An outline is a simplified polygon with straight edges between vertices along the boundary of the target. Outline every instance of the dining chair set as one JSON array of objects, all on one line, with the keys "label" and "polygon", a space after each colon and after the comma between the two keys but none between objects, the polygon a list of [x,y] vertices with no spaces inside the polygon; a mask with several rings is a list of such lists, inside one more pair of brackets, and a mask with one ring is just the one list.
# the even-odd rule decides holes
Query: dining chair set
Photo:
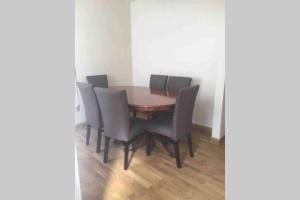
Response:
[{"label": "dining chair set", "polygon": [[181,168],[181,164],[179,148],[179,141],[186,137],[190,156],[193,157],[193,151],[191,135],[193,111],[197,94],[199,89],[199,85],[191,86],[192,79],[188,77],[180,77],[161,75],[150,75],[150,81],[149,88],[155,90],[159,90],[171,92],[176,94],[176,101],[175,106],[171,111],[159,112],[150,119],[146,120],[138,117],[134,114],[131,118],[128,102],[126,90],[113,90],[108,87],[108,82],[107,75],[97,75],[93,76],[86,76],[88,83],[77,82],[77,85],[80,91],[85,109],[87,126],[86,145],[88,145],[90,140],[91,128],[97,129],[98,137],[97,135],[96,153],[100,152],[102,133],[104,133],[105,142],[104,143],[104,151],[103,162],[108,163],[108,156],[110,139],[121,141],[124,146],[124,169],[127,170],[129,165],[128,161],[129,147],[138,137],[145,136],[146,140],[146,154],[148,157],[151,153],[151,140],[154,135],[159,135],[165,138],[174,145],[174,151],[177,168]]}]

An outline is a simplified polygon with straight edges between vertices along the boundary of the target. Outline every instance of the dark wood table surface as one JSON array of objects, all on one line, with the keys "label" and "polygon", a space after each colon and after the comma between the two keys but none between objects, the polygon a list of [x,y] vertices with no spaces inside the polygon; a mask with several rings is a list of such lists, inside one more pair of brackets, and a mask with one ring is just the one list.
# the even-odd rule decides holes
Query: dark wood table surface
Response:
[{"label": "dark wood table surface", "polygon": [[114,87],[110,87],[110,89],[122,90],[126,90],[127,94],[128,102],[130,109],[131,109],[138,112],[144,112],[165,111],[170,109],[175,105],[176,101],[176,94],[160,90],[151,89],[147,87],[135,86],[112,86]]}]

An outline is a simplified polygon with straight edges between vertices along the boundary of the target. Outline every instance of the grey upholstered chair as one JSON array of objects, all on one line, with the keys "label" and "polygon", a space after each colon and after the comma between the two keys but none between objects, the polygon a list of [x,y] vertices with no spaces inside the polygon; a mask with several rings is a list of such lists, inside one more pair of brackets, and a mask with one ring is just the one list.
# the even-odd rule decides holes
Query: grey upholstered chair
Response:
[{"label": "grey upholstered chair", "polygon": [[95,87],[108,88],[108,82],[107,75],[95,75],[91,76],[88,76],[86,77],[88,82],[89,83],[93,85]]},{"label": "grey upholstered chair", "polygon": [[168,77],[169,76],[163,75],[157,75],[151,74],[150,79],[150,86],[148,86],[152,89],[164,90],[166,89],[166,85]]},{"label": "grey upholstered chair", "polygon": [[167,115],[161,115],[146,123],[145,130],[150,133],[147,134],[147,140],[146,149],[147,155],[150,155],[150,147],[151,133],[157,133],[161,135],[165,136],[170,139],[170,140],[175,146],[175,154],[177,166],[179,168],[181,168],[181,164],[179,150],[179,140],[186,136],[187,137],[190,156],[193,157],[193,153],[191,137],[191,133],[193,112],[196,97],[199,89],[199,85],[194,86],[186,88],[180,90],[177,95],[176,100],[175,110],[173,116]]},{"label": "grey upholstered chair", "polygon": [[97,146],[96,150],[98,154],[100,152],[101,140],[103,129],[103,124],[101,112],[97,100],[92,84],[78,82],[77,85],[80,91],[85,109],[86,116],[87,130],[86,141],[86,145],[90,144],[89,143],[90,137],[91,127],[92,127],[98,130]]},{"label": "grey upholstered chair", "polygon": [[167,84],[167,91],[173,92],[177,92],[181,89],[188,87],[190,87],[192,79],[193,78],[185,77],[169,76]]},{"label": "grey upholstered chair", "polygon": [[144,120],[135,118],[130,119],[129,113],[127,97],[126,91],[103,89],[105,88],[94,88],[101,110],[103,118],[104,128],[105,144],[104,153],[104,157],[103,162],[107,164],[108,158],[109,144],[109,140],[112,138],[123,142],[125,148],[124,169],[126,170],[128,167],[128,160],[129,146],[136,138],[144,133]]}]

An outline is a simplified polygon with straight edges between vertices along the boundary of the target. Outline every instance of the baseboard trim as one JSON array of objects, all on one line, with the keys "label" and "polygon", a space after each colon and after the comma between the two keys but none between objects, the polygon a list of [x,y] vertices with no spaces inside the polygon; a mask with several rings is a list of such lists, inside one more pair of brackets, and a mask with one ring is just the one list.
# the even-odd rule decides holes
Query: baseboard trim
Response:
[{"label": "baseboard trim", "polygon": [[212,129],[213,128],[204,126],[194,123],[193,122],[192,127],[200,132],[204,133],[209,134],[211,135],[212,131]]},{"label": "baseboard trim", "polygon": [[210,138],[210,142],[213,144],[219,144],[217,145],[224,144],[225,144],[225,136],[223,136],[223,137],[219,139],[212,137],[212,129],[213,128],[204,126],[194,123],[192,125],[193,129],[195,129],[201,133],[207,134]]},{"label": "baseboard trim", "polygon": [[225,144],[225,136],[223,136],[223,137],[219,139],[212,137],[210,139],[211,143],[216,144]]}]

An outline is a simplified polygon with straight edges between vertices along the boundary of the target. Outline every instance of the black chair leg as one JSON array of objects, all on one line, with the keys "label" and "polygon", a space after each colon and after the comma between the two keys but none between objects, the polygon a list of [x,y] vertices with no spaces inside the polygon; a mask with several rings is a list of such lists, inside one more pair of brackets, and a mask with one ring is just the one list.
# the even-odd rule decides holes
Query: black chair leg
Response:
[{"label": "black chair leg", "polygon": [[102,128],[99,128],[98,131],[97,141],[97,145],[96,152],[99,153],[100,152],[101,144],[102,132]]},{"label": "black chair leg", "polygon": [[179,151],[179,141],[176,141],[174,145],[175,147],[175,154],[176,160],[177,168],[181,168],[180,154]]},{"label": "black chair leg", "polygon": [[187,137],[188,145],[190,156],[190,157],[194,157],[192,145],[191,134],[188,134]]},{"label": "black chair leg", "polygon": [[104,155],[103,162],[106,163],[107,163],[108,159],[109,146],[109,142],[110,138],[106,136],[105,135],[105,140]]},{"label": "black chair leg", "polygon": [[146,155],[149,156],[151,152],[151,133],[146,133]]},{"label": "black chair leg", "polygon": [[125,149],[124,147],[124,154],[125,152],[124,157],[124,170],[127,170],[128,168],[128,160],[129,148],[129,144],[130,143],[126,142],[124,144]]},{"label": "black chair leg", "polygon": [[90,138],[91,126],[89,125],[87,125],[87,129],[86,140],[86,145],[90,144],[89,143]]},{"label": "black chair leg", "polygon": [[133,116],[135,119],[137,115],[136,111],[133,111]]}]

